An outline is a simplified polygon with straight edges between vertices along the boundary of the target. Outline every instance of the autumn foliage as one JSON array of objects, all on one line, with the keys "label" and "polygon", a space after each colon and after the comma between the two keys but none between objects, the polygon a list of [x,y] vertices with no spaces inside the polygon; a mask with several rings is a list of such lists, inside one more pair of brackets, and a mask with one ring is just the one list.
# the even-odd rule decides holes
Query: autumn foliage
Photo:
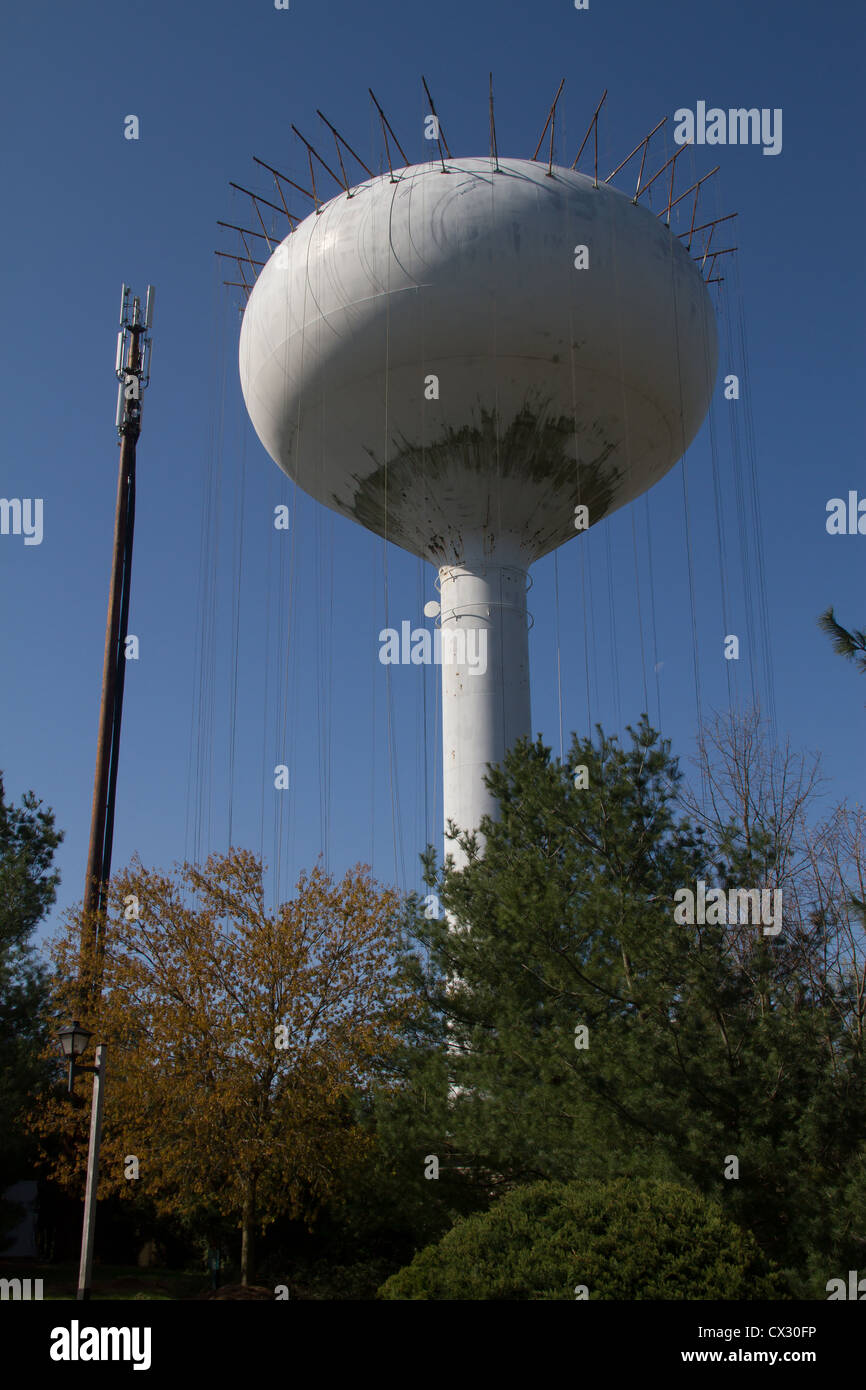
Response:
[{"label": "autumn foliage", "polygon": [[[102,994],[81,1020],[108,1049],[99,1195],[141,1193],[160,1211],[195,1220],[213,1214],[236,1219],[244,1231],[244,1275],[250,1273],[252,1233],[283,1214],[308,1217],[335,1192],[371,1141],[351,1119],[348,1098],[364,1089],[392,1052],[409,1017],[410,1002],[395,975],[400,898],[357,865],[337,884],[319,867],[300,877],[295,896],[272,913],[266,910],[261,860],[249,851],[236,850],[211,856],[203,867],[185,864],[169,877],[134,863],[114,880],[104,939]],[[76,1080],[77,1105],[60,1093],[32,1119],[55,1178],[73,1192],[83,1190],[91,1078]],[[55,946],[54,1018],[67,1020],[80,1010],[76,996],[81,930],[81,914],[71,916]],[[132,1156],[138,1159],[138,1179],[130,1178]]]}]

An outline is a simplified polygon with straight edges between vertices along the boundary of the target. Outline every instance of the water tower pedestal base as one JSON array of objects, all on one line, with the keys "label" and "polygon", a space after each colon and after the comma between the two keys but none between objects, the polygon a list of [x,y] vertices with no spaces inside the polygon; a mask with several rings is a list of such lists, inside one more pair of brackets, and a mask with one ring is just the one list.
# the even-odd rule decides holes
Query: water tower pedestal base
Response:
[{"label": "water tower pedestal base", "polygon": [[531,737],[527,607],[527,570],[520,566],[471,560],[440,568],[441,653],[443,709],[443,793],[446,854],[451,854],[458,869],[466,863],[466,856],[455,840],[448,839],[448,823],[452,820],[460,831],[477,830],[483,815],[496,816],[497,803],[483,782],[488,764],[501,764],[507,750],[522,736]]}]

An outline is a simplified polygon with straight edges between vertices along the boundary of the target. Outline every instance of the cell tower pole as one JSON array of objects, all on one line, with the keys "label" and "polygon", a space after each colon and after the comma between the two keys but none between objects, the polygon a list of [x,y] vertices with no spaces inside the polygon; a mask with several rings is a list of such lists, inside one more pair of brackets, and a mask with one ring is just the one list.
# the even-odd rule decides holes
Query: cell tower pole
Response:
[{"label": "cell tower pole", "polygon": [[150,334],[155,290],[149,285],[143,318],[137,295],[129,306],[130,288],[123,286],[115,372],[119,381],[116,421],[120,450],[111,577],[108,608],[90,836],[85,884],[81,981],[83,1001],[99,990],[101,975],[102,939],[108,880],[110,876],[123,695],[134,526],[136,450],[141,424],[141,395],[149,380],[151,345]]},{"label": "cell tower pole", "polygon": [[519,737],[531,737],[531,718],[525,561],[517,549],[512,557],[499,547],[494,561],[487,558],[442,567],[439,572],[441,632],[443,759],[443,802],[446,854],[452,855],[457,869],[464,867],[467,857],[456,841],[448,837],[449,820],[461,831],[477,831],[483,815],[495,817],[498,803],[483,783],[488,764],[499,765]]}]

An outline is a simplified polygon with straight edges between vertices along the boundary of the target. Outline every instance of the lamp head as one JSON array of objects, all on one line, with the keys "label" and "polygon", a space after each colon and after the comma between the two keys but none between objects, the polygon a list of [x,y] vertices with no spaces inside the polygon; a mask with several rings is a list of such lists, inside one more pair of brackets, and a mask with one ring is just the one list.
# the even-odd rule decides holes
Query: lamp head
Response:
[{"label": "lamp head", "polygon": [[92,1034],[76,1021],[59,1031],[58,1036],[63,1054],[67,1059],[78,1057],[83,1053]]}]

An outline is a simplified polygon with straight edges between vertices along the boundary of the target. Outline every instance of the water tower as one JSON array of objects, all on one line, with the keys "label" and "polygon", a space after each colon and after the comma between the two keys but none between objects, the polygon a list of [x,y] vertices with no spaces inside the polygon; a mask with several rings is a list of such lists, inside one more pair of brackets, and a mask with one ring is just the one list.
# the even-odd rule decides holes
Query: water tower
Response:
[{"label": "water tower", "polygon": [[[438,568],[442,638],[455,660],[442,660],[444,817],[462,830],[473,830],[495,807],[482,776],[521,735],[531,736],[526,592],[530,565],[647,490],[678,461],[703,422],[718,369],[715,318],[700,266],[667,222],[637,200],[596,178],[549,162],[493,156],[446,159],[399,168],[349,187],[298,223],[262,268],[249,296],[240,335],[240,374],[246,406],[258,435],[274,462],[310,496]],[[445,841],[458,867],[464,859],[454,840]]]}]

